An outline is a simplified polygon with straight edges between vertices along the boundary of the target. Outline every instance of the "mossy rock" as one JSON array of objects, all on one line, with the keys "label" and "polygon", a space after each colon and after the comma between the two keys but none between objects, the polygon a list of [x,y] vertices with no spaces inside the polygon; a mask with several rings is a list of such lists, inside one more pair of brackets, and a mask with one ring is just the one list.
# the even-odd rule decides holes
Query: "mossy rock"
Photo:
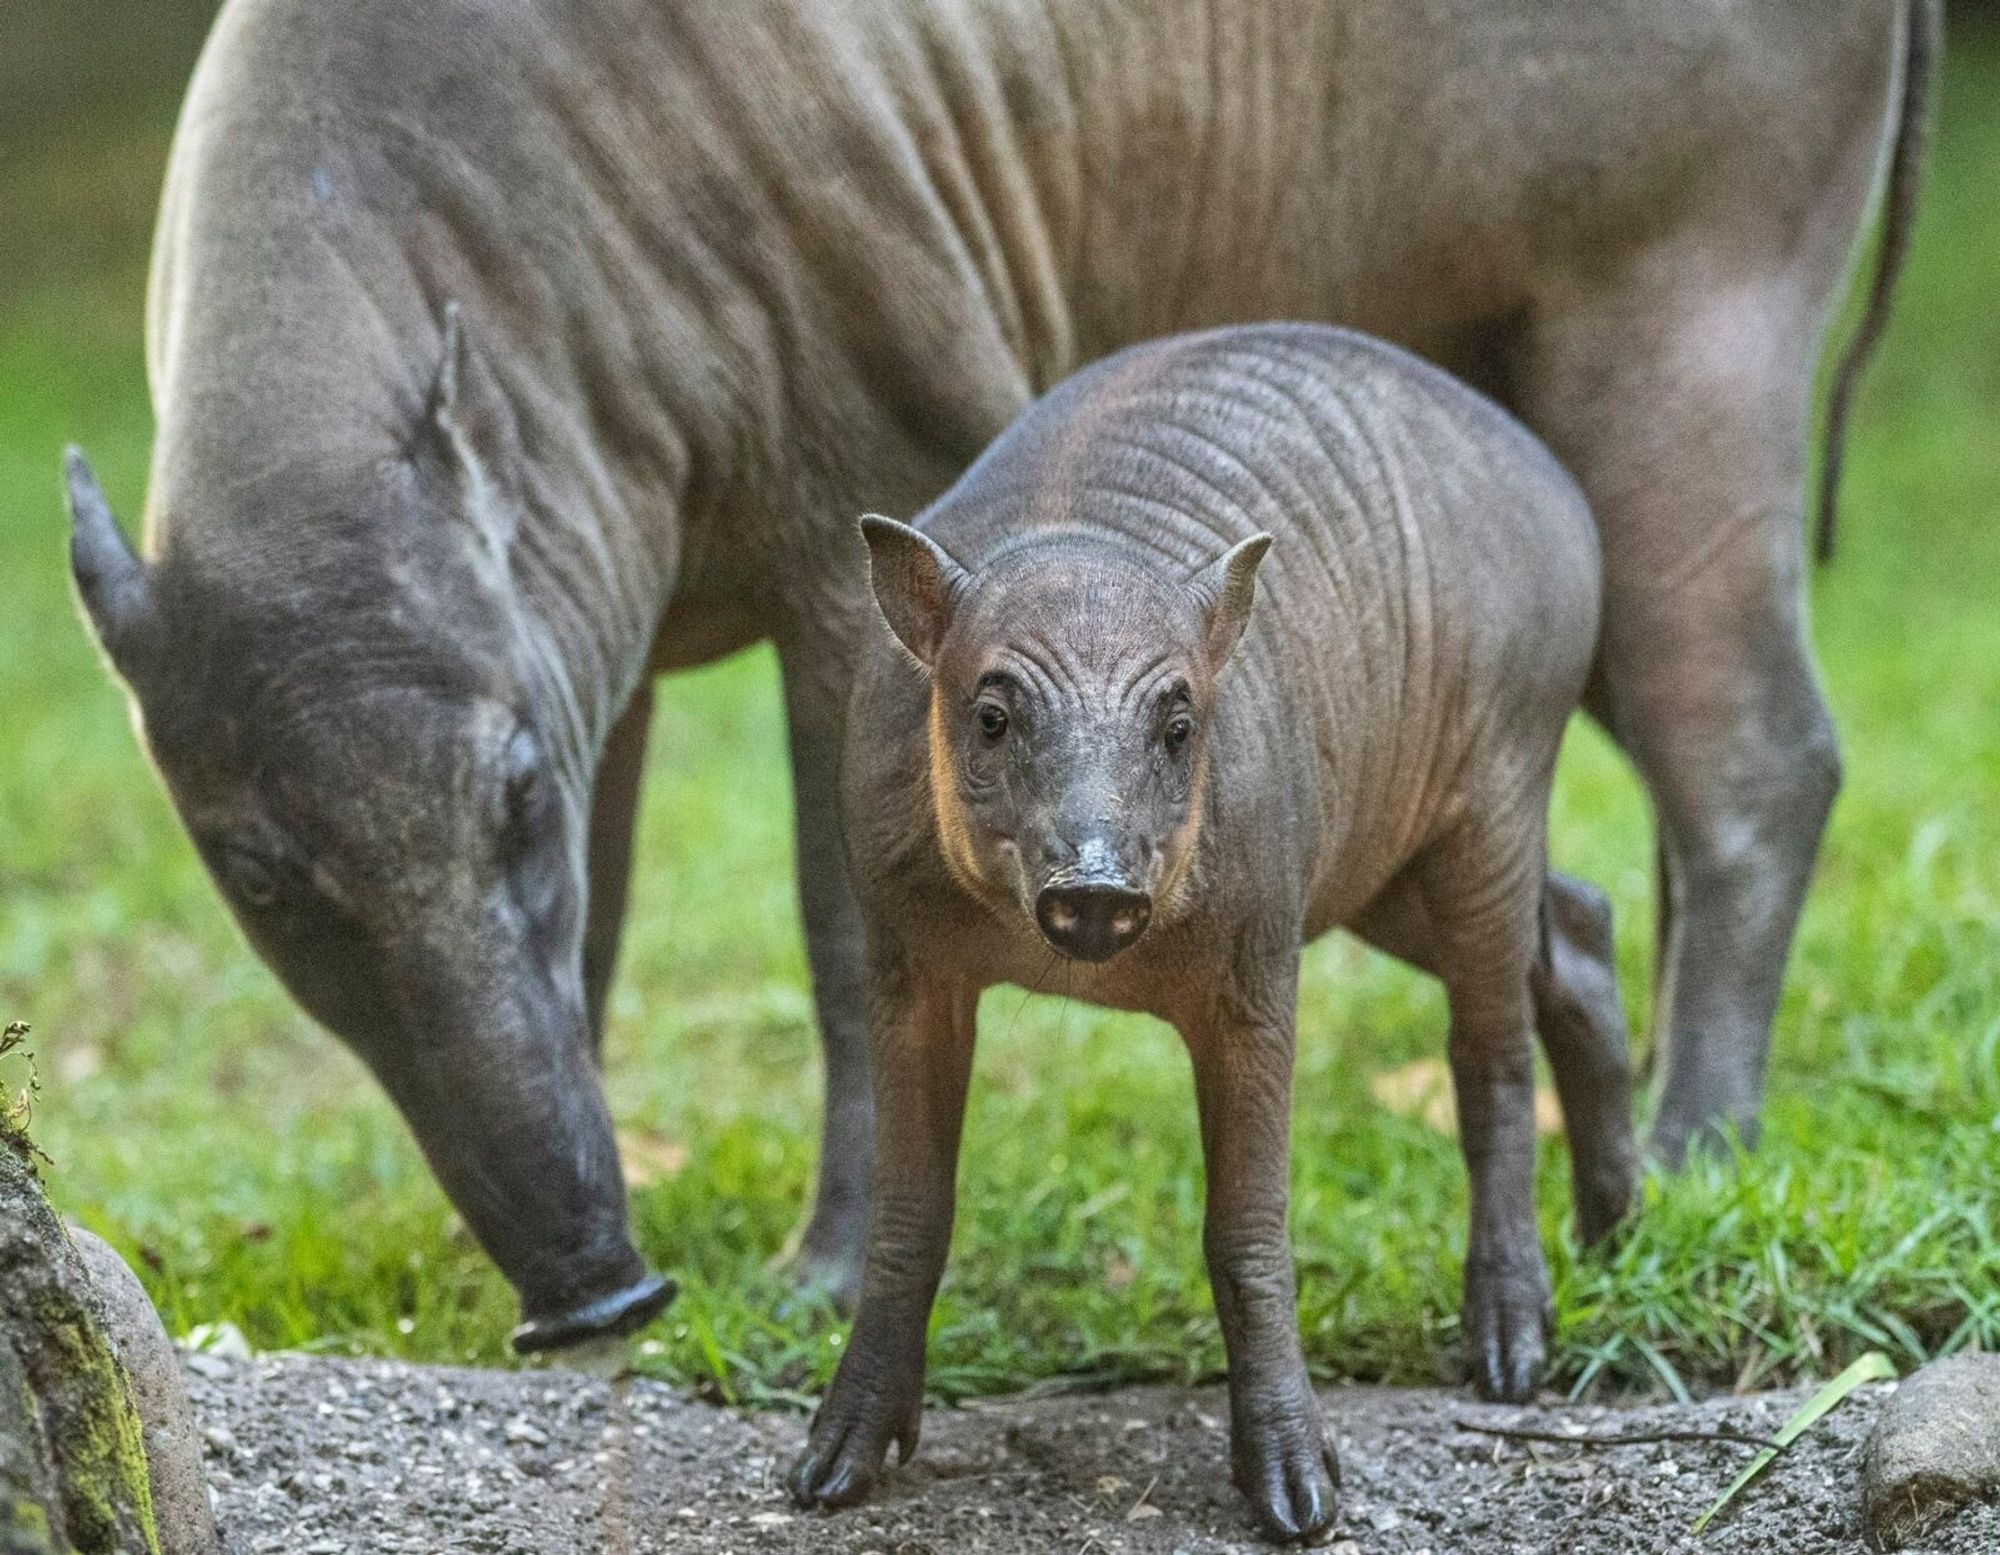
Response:
[{"label": "mossy rock", "polygon": [[9,1142],[0,1142],[0,1555],[160,1555],[153,1519],[143,1432],[130,1385],[98,1318],[92,1287],[62,1224],[50,1208],[28,1157]]},{"label": "mossy rock", "polygon": [[40,1430],[39,1414],[25,1374],[10,1345],[0,1344],[0,1555],[56,1555],[69,1547],[59,1542],[51,1524],[50,1509],[58,1498],[55,1471]]}]

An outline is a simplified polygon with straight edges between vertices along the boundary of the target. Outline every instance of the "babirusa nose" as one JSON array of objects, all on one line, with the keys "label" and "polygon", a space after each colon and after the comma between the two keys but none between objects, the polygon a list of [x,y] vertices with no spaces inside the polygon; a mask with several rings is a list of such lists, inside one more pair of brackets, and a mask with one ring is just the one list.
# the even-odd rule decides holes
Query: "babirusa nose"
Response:
[{"label": "babirusa nose", "polygon": [[1128,948],[1142,936],[1150,922],[1151,899],[1145,892],[1120,883],[1082,881],[1044,887],[1036,901],[1036,920],[1045,938],[1058,952],[1077,960],[1100,963]]}]

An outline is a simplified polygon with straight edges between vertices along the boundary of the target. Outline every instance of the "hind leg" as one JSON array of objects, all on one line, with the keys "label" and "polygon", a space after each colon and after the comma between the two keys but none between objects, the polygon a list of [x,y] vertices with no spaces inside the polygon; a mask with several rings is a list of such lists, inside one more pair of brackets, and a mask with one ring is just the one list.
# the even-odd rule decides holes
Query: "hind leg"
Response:
[{"label": "hind leg", "polygon": [[1603,1238],[1629,1211],[1638,1176],[1638,1154],[1632,1120],[1633,1081],[1627,1028],[1616,978],[1609,899],[1596,886],[1552,871],[1544,895],[1541,943],[1530,980],[1537,1029],[1556,1084],[1570,1148],[1576,1233],[1586,1246]]},{"label": "hind leg", "polygon": [[1673,222],[1623,248],[1599,243],[1541,274],[1508,370],[1508,399],[1569,467],[1593,505],[1603,540],[1606,588],[1599,670],[1610,731],[1636,764],[1654,802],[1666,869],[1665,935],[1654,1010],[1664,1068],[1651,1146],[1671,1163],[1694,1141],[1731,1130],[1755,1140],[1772,1025],[1793,935],[1839,776],[1835,736],[1814,672],[1805,629],[1803,495],[1816,362],[1862,227],[1898,93],[1897,6],[1878,4],[1854,13],[1814,91],[1762,126],[1729,159],[1689,179]]},{"label": "hind leg", "polygon": [[1694,1140],[1730,1131],[1755,1142],[1770,1035],[1791,942],[1839,775],[1834,733],[1811,663],[1803,613],[1802,458],[1817,324],[1797,285],[1761,282],[1648,300],[1625,294],[1559,309],[1540,324],[1524,377],[1529,418],[1566,460],[1592,499],[1605,539],[1607,593],[1600,667],[1609,731],[1635,762],[1654,801],[1665,867],[1662,960],[1657,970],[1656,1043],[1665,1058],[1652,1147],[1673,1164]]},{"label": "hind leg", "polygon": [[[1628,1038],[1612,953],[1610,903],[1598,887],[1552,871],[1546,885],[1538,947],[1528,978],[1536,1030],[1556,1084],[1572,1163],[1573,1199],[1579,1240],[1587,1245],[1603,1237],[1628,1211],[1638,1175],[1638,1154],[1632,1120],[1632,1075]],[[1416,880],[1407,874],[1396,881],[1353,924],[1354,931],[1374,946],[1434,976],[1444,976],[1434,927]]]}]

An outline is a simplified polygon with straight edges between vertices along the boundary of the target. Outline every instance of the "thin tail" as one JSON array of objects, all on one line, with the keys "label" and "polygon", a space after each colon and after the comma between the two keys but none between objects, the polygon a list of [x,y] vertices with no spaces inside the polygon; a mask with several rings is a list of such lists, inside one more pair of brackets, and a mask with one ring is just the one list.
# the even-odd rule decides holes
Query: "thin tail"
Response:
[{"label": "thin tail", "polygon": [[1864,312],[1837,365],[1827,406],[1823,462],[1815,536],[1815,556],[1821,565],[1832,559],[1836,540],[1838,495],[1849,415],[1858,385],[1889,321],[1895,288],[1906,258],[1915,221],[1935,74],[1943,49],[1943,0],[1908,0],[1908,43],[1900,107],[1892,145],[1884,209],[1884,231]]}]

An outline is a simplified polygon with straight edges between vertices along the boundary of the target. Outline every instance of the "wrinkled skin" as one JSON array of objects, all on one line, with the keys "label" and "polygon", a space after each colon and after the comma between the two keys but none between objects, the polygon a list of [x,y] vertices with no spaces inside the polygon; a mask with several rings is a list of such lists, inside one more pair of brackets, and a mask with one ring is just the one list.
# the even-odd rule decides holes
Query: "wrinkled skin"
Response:
[{"label": "wrinkled skin", "polygon": [[1267,1536],[1311,1540],[1333,1525],[1337,1472],[1302,1358],[1285,1213],[1297,971],[1304,942],[1344,925],[1442,979],[1450,1006],[1449,1053],[1472,1192],[1464,1319],[1473,1381],[1488,1398],[1530,1398],[1545,1356],[1550,1289],[1534,1212],[1533,1033],[1541,1032],[1570,1130],[1580,1235],[1601,1238],[1626,1210],[1637,1175],[1630,1073],[1603,895],[1547,870],[1544,830],[1554,757],[1594,657],[1602,557],[1583,497],[1533,438],[1466,387],[1380,341],[1318,326],[1263,326],[1191,336],[1130,350],[1082,373],[1028,411],[914,527],[864,521],[884,624],[858,682],[848,744],[847,826],[870,939],[878,1129],[875,1218],[854,1334],[789,1483],[802,1504],[842,1506],[867,1493],[891,1443],[914,1450],[923,1393],[924,1333],[951,1232],[953,1181],[978,992],[997,981],[1036,985],[1062,955],[1070,995],[1158,1015],[1180,1029],[1193,1063],[1208,1186],[1204,1247],[1229,1361],[1234,1474]]},{"label": "wrinkled skin", "polygon": [[[423,611],[352,586],[341,604],[368,649],[346,659],[284,619],[235,620],[171,550],[152,567],[107,644],[143,702],[145,737],[205,861],[256,948],[310,1013],[349,1040],[413,1122],[433,1168],[478,1237],[524,1297],[523,1348],[566,1341],[573,1325],[624,1327],[660,1309],[672,1288],[647,1274],[626,1239],[622,1182],[594,1071],[581,965],[583,883],[577,876],[581,773],[560,766],[535,711],[535,666],[512,661],[506,624],[465,577]],[[448,483],[456,455],[443,438],[422,440],[385,484]],[[119,559],[78,545],[85,597],[103,611]],[[250,651],[174,663],[173,650],[214,636]],[[93,500],[79,475],[79,512]]]},{"label": "wrinkled skin", "polygon": [[[306,1004],[381,1071],[454,1199],[521,1291],[545,1341],[658,1305],[624,1236],[611,1137],[589,1059],[615,963],[653,675],[773,639],[783,669],[797,807],[798,876],[829,1088],[817,1198],[794,1247],[802,1277],[851,1294],[867,1212],[871,1122],[863,938],[841,853],[837,776],[855,662],[870,620],[853,515],[917,512],[1037,393],[1106,351],[1175,329],[1260,317],[1331,318],[1391,337],[1493,389],[1566,459],[1592,499],[1606,547],[1607,621],[1589,704],[1635,761],[1659,813],[1664,886],[1662,1155],[1719,1126],[1754,1132],[1770,1016],[1837,765],[1802,633],[1798,523],[1814,362],[1875,171],[1921,76],[1905,0],[1768,0],[1722,8],[1543,0],[1176,1],[908,0],[572,0],[495,8],[465,0],[228,0],[189,94],[161,203],[147,353],[158,429],[140,563],[83,477],[76,484],[79,585],[169,791],[253,942]],[[547,776],[531,885],[510,848],[504,746],[525,728]]]}]

